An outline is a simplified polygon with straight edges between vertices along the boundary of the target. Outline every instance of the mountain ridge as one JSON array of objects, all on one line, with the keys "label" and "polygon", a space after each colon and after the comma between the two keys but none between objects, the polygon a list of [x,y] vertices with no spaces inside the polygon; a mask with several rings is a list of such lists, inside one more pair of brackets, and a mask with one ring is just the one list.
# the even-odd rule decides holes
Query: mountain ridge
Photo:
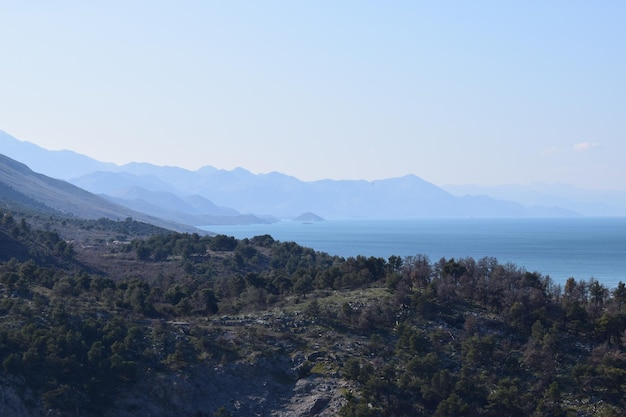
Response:
[{"label": "mountain ridge", "polygon": [[188,232],[198,230],[187,225],[165,220],[136,211],[109,201],[63,180],[55,179],[33,171],[27,166],[4,155],[0,154],[0,184],[6,192],[0,195],[0,199],[9,201],[15,200],[27,207],[33,207],[38,210],[45,209],[65,216],[89,219],[108,218],[114,220],[121,220],[127,218],[132,218],[172,230],[184,231]]},{"label": "mountain ridge", "polygon": [[[241,167],[229,171],[208,166],[192,171],[177,167],[161,167],[146,163],[132,163],[120,166],[103,163],[93,160],[91,165],[85,163],[87,157],[81,156],[83,175],[70,177],[75,169],[64,174],[65,179],[75,185],[97,194],[105,194],[121,204],[133,207],[143,206],[151,208],[152,214],[178,221],[190,222],[190,216],[198,214],[187,211],[182,212],[180,218],[171,218],[171,211],[161,203],[154,193],[164,191],[183,199],[195,194],[222,208],[228,208],[247,216],[283,218],[292,218],[304,212],[314,212],[325,218],[412,218],[467,217],[566,217],[579,215],[576,211],[552,206],[537,206],[529,207],[513,201],[505,201],[488,197],[459,197],[413,174],[398,177],[372,181],[360,180],[333,180],[329,179],[306,182],[282,173],[254,174]],[[40,170],[47,164],[57,166],[54,172],[59,172],[59,151],[48,151],[48,162],[37,161]],[[15,154],[19,154],[17,145],[20,141],[1,131],[0,146],[10,141]],[[135,193],[139,187],[144,189],[142,202],[122,192],[133,189]],[[161,205],[162,212],[154,210]]]},{"label": "mountain ridge", "polygon": [[582,189],[566,184],[556,184],[535,183],[527,185],[511,184],[491,186],[469,185],[445,185],[441,187],[456,196],[473,195],[488,195],[493,198],[507,200],[514,198],[523,205],[558,205],[567,207],[586,216],[626,216],[626,192],[618,190],[592,190]]}]

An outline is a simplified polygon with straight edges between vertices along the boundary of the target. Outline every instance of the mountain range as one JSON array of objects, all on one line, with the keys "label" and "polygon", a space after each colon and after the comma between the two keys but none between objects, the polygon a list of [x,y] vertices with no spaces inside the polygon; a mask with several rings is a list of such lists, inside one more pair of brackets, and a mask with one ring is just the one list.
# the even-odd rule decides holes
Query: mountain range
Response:
[{"label": "mountain range", "polygon": [[464,185],[443,185],[442,188],[451,193],[458,196],[467,195],[487,195],[495,199],[508,200],[513,200],[523,205],[530,206],[538,205],[543,206],[557,206],[564,207],[587,216],[626,216],[626,192],[619,190],[592,190],[579,188],[565,184],[553,184],[537,183],[529,185],[521,185],[513,184],[494,186]]},{"label": "mountain range", "polygon": [[0,204],[4,207],[10,207],[17,204],[40,213],[46,213],[88,219],[109,218],[113,220],[122,220],[131,218],[172,230],[187,232],[197,231],[196,229],[188,225],[148,215],[111,202],[104,198],[84,190],[65,181],[56,179],[34,172],[24,164],[0,154]]},{"label": "mountain range", "polygon": [[[489,195],[484,189],[466,192],[459,187],[449,186],[444,189],[413,175],[374,181],[356,180],[323,180],[306,182],[282,173],[254,174],[240,167],[229,171],[208,166],[192,171],[177,167],[163,167],[145,163],[133,163],[122,165],[102,162],[68,150],[50,151],[28,142],[21,141],[0,130],[0,153],[25,164],[34,171],[66,182],[97,195],[101,201],[139,213],[178,224],[197,226],[216,224],[239,224],[265,222],[295,218],[303,213],[312,213],[325,219],[368,218],[500,217],[564,217],[582,215],[615,215],[626,213],[621,205],[577,204],[575,197],[528,200],[521,202],[513,201],[514,193]],[[543,190],[549,196],[549,190]]]}]

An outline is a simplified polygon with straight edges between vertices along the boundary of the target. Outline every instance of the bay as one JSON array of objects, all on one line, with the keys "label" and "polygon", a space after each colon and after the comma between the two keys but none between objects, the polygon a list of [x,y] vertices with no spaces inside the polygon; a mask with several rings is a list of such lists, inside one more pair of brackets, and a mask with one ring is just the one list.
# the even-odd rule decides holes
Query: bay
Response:
[{"label": "bay", "polygon": [[564,284],[568,277],[586,280],[593,277],[609,288],[614,288],[620,280],[626,283],[626,218],[582,218],[545,219],[483,219],[479,218],[455,219],[367,220],[329,220],[311,223],[285,221],[269,224],[214,226],[204,226],[203,229],[241,239],[267,234],[282,242],[292,241],[315,250],[344,257],[361,255],[387,258],[392,255],[404,257],[419,254],[427,255],[433,263],[440,259],[471,257],[477,260],[483,257],[494,257],[501,263],[511,262],[529,271],[548,275],[557,283]]}]

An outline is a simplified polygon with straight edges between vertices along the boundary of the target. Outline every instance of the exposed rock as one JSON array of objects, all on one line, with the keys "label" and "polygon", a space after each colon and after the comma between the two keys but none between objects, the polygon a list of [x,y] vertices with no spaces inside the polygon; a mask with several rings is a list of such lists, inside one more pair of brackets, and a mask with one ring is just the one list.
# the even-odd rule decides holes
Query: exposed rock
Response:
[{"label": "exposed rock", "polygon": [[212,416],[215,411],[222,407],[233,414],[241,417],[264,416],[289,417],[324,416],[336,416],[344,401],[341,388],[347,387],[347,383],[339,378],[313,375],[298,380],[297,371],[299,364],[286,357],[279,356],[272,358],[263,358],[255,363],[242,362],[210,367],[202,365],[172,374],[145,374],[132,390],[121,395],[107,413],[107,417],[190,416]]},{"label": "exposed rock", "polygon": [[282,405],[281,409],[272,414],[281,417],[296,416],[300,417],[315,416],[331,417],[337,415],[345,400],[342,394],[342,388],[348,388],[349,385],[344,381],[338,378],[311,376],[300,380],[295,385],[293,394],[287,403]]}]

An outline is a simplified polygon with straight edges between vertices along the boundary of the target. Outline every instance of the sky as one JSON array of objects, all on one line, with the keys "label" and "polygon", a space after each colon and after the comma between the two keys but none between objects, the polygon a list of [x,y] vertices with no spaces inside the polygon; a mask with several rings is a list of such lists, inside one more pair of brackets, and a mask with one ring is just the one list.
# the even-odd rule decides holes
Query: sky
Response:
[{"label": "sky", "polygon": [[102,161],[122,164],[133,161],[195,169],[208,165],[223,169],[242,167],[256,173],[281,172],[307,181],[330,178],[375,180],[413,174],[436,184],[502,184],[563,183],[591,189],[626,189],[626,24],[626,2],[565,0],[543,1],[286,1],[199,1],[0,1],[0,130],[50,150],[69,149]]}]

